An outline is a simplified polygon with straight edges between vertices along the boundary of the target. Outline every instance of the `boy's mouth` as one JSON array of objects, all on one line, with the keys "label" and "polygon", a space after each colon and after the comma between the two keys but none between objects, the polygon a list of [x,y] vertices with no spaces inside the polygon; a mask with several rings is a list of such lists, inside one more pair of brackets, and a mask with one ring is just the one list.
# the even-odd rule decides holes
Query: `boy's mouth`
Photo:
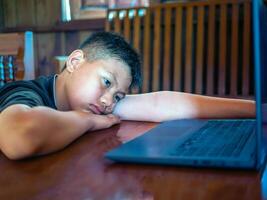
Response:
[{"label": "boy's mouth", "polygon": [[100,115],[104,113],[101,109],[102,108],[100,108],[97,106],[93,104],[91,104],[90,103],[89,108],[94,114],[96,114]]}]

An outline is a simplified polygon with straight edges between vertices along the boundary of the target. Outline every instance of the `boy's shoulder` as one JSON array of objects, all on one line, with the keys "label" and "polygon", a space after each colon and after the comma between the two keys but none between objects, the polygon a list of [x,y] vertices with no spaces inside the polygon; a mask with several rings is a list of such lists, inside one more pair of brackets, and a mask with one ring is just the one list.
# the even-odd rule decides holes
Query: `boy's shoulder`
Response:
[{"label": "boy's shoulder", "polygon": [[32,93],[33,93],[41,98],[45,106],[56,108],[54,100],[54,85],[55,75],[50,75],[52,76],[41,76],[36,79],[32,80],[26,80],[11,82],[6,84],[2,87],[0,89],[0,106],[2,101],[3,101],[12,95],[16,94],[14,93],[20,94],[25,93],[26,90],[28,95],[30,91]]}]

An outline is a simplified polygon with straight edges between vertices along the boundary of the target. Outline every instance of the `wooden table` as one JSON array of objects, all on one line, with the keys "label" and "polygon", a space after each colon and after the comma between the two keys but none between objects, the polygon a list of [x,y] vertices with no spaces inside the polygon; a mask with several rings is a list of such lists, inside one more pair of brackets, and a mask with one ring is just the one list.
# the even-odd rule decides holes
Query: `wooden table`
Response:
[{"label": "wooden table", "polygon": [[[59,152],[37,158],[20,161],[11,161],[0,154],[0,200],[41,199],[85,200],[98,199],[162,199],[167,200],[171,199],[194,200],[200,199],[233,200],[245,199],[250,200],[266,199],[267,187],[267,177],[262,181],[259,173],[255,171],[247,171],[212,169],[205,169],[180,167],[124,164],[118,164],[108,160],[103,157],[103,153],[119,145],[123,141],[128,140],[141,134],[155,126],[155,123],[133,122],[124,122],[109,129],[86,134],[73,143],[65,149]],[[265,184],[261,184],[264,180]]]}]

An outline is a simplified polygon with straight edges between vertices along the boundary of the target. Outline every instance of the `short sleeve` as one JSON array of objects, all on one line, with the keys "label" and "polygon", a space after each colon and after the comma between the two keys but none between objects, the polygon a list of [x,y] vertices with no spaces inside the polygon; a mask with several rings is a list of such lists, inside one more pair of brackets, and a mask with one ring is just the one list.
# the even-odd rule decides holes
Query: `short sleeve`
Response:
[{"label": "short sleeve", "polygon": [[16,92],[10,94],[3,99],[1,99],[0,108],[0,112],[1,112],[6,108],[12,105],[18,104],[22,104],[27,105],[31,107],[44,105],[44,103],[41,97],[35,91],[29,89],[27,90],[16,91]]}]

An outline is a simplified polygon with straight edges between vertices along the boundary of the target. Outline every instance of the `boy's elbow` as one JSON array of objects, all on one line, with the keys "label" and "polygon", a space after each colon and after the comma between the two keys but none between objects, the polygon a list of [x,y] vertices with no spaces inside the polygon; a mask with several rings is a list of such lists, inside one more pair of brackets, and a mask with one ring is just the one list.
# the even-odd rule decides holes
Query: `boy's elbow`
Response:
[{"label": "boy's elbow", "polygon": [[34,156],[36,153],[38,149],[37,145],[33,142],[30,136],[30,129],[25,129],[22,131],[14,132],[12,131],[8,133],[11,136],[6,136],[6,138],[1,142],[1,146],[0,146],[2,151],[5,155],[7,157],[12,160],[17,160],[25,158]]},{"label": "boy's elbow", "polygon": [[19,160],[24,158],[31,157],[35,155],[35,150],[34,146],[30,146],[23,144],[19,144],[23,142],[22,141],[18,143],[8,143],[8,148],[2,148],[2,152],[3,152],[5,156],[11,160]]},{"label": "boy's elbow", "polygon": [[[33,131],[31,119],[29,121],[29,117],[25,111],[21,112],[17,110],[18,112],[14,113],[12,110],[10,111],[7,110],[7,112],[1,113],[0,128],[0,148],[3,154],[8,158],[12,160],[17,160],[25,158],[30,157],[36,154],[38,147],[31,136]],[[16,122],[14,125],[14,121]]]}]

